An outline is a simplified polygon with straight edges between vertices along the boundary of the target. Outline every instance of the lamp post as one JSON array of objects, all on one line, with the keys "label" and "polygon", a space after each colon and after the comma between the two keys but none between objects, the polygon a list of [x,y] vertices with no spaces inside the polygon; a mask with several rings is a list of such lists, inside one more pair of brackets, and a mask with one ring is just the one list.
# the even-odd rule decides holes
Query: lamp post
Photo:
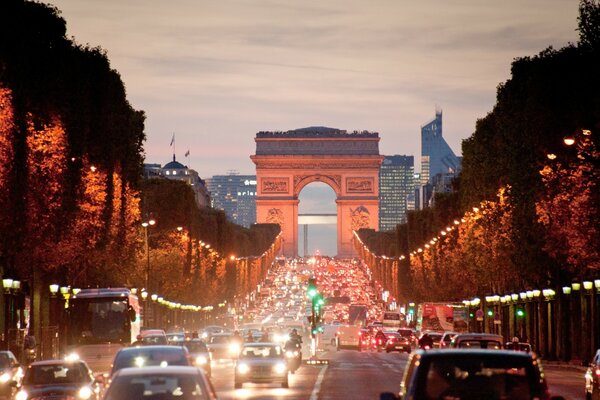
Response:
[{"label": "lamp post", "polygon": [[148,230],[150,226],[154,226],[157,222],[152,218],[150,218],[146,221],[142,221],[142,225],[144,229],[145,237],[145,241],[146,263],[146,271],[145,282],[146,290],[149,291],[150,289],[150,265],[149,242],[149,235]]},{"label": "lamp post", "polygon": [[147,328],[148,326],[149,328],[149,312],[147,304],[148,293],[145,289],[141,292],[141,296],[143,301],[143,326]]}]

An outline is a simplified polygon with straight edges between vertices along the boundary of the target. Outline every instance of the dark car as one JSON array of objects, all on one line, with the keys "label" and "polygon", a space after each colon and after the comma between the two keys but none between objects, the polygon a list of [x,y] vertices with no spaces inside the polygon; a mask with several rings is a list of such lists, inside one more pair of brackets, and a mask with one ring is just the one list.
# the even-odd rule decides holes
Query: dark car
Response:
[{"label": "dark car", "polygon": [[115,356],[111,370],[111,376],[117,371],[124,368],[136,367],[159,366],[168,366],[172,365],[181,366],[192,366],[188,351],[185,347],[179,346],[139,346],[120,349]]},{"label": "dark car", "polygon": [[170,366],[168,367],[128,368],[122,369],[115,373],[103,399],[106,400],[182,399],[181,400],[195,399],[216,400],[217,395],[210,381],[205,375],[201,369],[194,367]]},{"label": "dark car", "polygon": [[91,371],[85,362],[80,360],[73,361],[59,360],[48,360],[35,362],[29,365],[25,372],[22,383],[15,397],[16,400],[22,400],[46,398],[87,400],[98,399],[100,394],[101,386],[94,378]]},{"label": "dark car", "polygon": [[11,351],[0,351],[0,397],[4,396],[9,398],[12,397],[13,388],[20,384],[23,376],[22,368],[14,355]]},{"label": "dark car", "polygon": [[419,350],[411,355],[401,383],[398,398],[392,393],[382,393],[380,399],[536,399],[545,400],[552,399],[559,400],[563,397],[550,397],[540,361],[533,353],[529,353],[501,350],[484,350],[448,349],[446,350]]},{"label": "dark car", "polygon": [[403,336],[398,333],[392,333],[386,332],[386,336],[387,340],[385,348],[387,353],[394,351],[410,353],[412,348],[411,338]]},{"label": "dark car", "polygon": [[207,346],[203,340],[197,339],[191,339],[193,340],[174,341],[170,342],[175,346],[184,346],[188,351],[193,364],[198,368],[202,368],[208,377],[212,376],[211,375],[211,359],[209,351]]},{"label": "dark car", "polygon": [[593,357],[592,361],[589,365],[585,375],[585,392],[587,400],[600,400],[600,349],[598,349]]}]

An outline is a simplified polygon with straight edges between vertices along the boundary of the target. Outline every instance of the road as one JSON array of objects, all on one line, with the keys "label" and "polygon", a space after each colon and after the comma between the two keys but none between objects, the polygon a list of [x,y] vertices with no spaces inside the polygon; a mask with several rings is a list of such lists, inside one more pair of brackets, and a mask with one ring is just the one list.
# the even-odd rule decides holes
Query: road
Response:
[{"label": "road", "polygon": [[[216,363],[213,368],[213,382],[221,399],[304,399],[317,400],[350,399],[378,399],[381,392],[387,391],[397,393],[402,374],[406,365],[408,356],[404,354],[392,353],[360,352],[349,350],[327,351],[319,354],[320,358],[329,360],[329,364],[325,366],[317,366],[303,365],[289,380],[290,389],[281,389],[278,385],[260,384],[245,384],[243,388],[235,390],[233,386],[233,363]],[[583,373],[577,370],[567,369],[548,365],[545,368],[552,395],[560,395],[569,400],[583,400]]]}]

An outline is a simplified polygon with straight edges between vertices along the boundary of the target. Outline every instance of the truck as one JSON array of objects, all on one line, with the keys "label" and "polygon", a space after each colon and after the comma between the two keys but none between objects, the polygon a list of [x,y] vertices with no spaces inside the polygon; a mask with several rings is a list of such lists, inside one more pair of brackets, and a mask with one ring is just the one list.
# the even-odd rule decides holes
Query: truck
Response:
[{"label": "truck", "polygon": [[435,303],[423,303],[418,305],[416,324],[416,329],[420,331],[436,331],[440,332],[444,331],[465,332],[468,330],[468,311],[462,303],[456,303],[450,302],[446,303],[439,302]]}]

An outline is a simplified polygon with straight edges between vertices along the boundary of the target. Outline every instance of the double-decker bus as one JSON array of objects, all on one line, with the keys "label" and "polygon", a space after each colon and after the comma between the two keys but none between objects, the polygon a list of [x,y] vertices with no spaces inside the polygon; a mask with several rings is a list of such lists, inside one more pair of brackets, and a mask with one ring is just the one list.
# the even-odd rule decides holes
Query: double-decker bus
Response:
[{"label": "double-decker bus", "polygon": [[81,359],[87,362],[94,373],[108,373],[115,354],[121,348],[129,345],[135,341],[140,332],[140,309],[138,299],[136,295],[131,294],[130,290],[123,288],[99,288],[97,289],[83,289],[69,300],[68,316],[69,322],[67,329],[67,354],[76,354]]}]

